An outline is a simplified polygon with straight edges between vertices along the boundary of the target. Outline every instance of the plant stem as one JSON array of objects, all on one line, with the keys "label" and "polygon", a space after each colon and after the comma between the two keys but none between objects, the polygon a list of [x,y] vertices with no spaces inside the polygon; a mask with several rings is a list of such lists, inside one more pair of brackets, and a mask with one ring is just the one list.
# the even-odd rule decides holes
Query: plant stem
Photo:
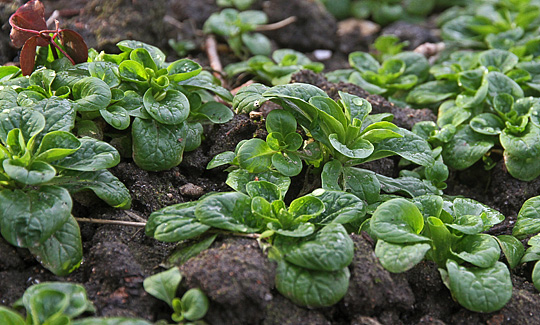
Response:
[{"label": "plant stem", "polygon": [[58,57],[59,59],[58,53],[55,47],[51,44],[49,46],[53,55],[54,59],[54,60],[58,60]]},{"label": "plant stem", "polygon": [[208,58],[209,59],[211,68],[215,71],[213,75],[221,81],[223,87],[227,87],[225,79],[222,77],[223,69],[218,53],[217,48],[217,42],[214,35],[208,35],[205,40],[205,47]]},{"label": "plant stem", "polygon": [[296,22],[297,18],[295,16],[291,16],[278,22],[270,24],[262,25],[258,25],[255,29],[256,32],[277,30],[284,27],[295,22]]},{"label": "plant stem", "polygon": [[76,221],[81,222],[91,223],[102,224],[109,224],[125,226],[141,227],[145,227],[146,226],[146,222],[139,222],[123,221],[115,220],[103,219],[83,218],[75,218]]}]

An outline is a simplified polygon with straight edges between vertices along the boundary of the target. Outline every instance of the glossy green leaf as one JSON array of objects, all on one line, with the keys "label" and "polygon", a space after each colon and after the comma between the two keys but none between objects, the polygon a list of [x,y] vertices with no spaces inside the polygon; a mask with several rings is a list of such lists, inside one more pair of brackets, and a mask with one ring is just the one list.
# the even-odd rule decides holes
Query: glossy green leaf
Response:
[{"label": "glossy green leaf", "polygon": [[361,138],[354,142],[348,145],[344,144],[338,139],[338,135],[334,133],[329,136],[330,143],[335,150],[347,157],[357,159],[361,159],[369,157],[374,151],[374,146],[368,141]]},{"label": "glossy green leaf", "polygon": [[2,165],[5,172],[10,178],[19,182],[23,184],[30,185],[35,185],[44,183],[51,180],[56,174],[56,170],[50,165],[44,162],[38,161],[33,162],[30,166],[25,166],[18,161],[10,159],[4,160]]},{"label": "glossy green leaf", "polygon": [[178,125],[164,125],[152,120],[144,120],[136,117],[132,125],[133,153],[133,159],[138,166],[146,170],[155,171],[159,171],[169,169],[176,166],[182,161],[185,144],[185,140],[187,133],[187,126],[185,123]]},{"label": "glossy green leaf", "polygon": [[177,242],[196,237],[207,231],[210,227],[199,222],[195,216],[195,210],[198,202],[186,202],[167,207],[152,213],[149,218],[145,229],[146,235],[165,242]]},{"label": "glossy green leaf", "polygon": [[264,35],[260,33],[242,33],[241,38],[243,43],[253,55],[270,55],[272,48],[272,44],[269,38]]},{"label": "glossy green leaf", "polygon": [[516,237],[509,235],[502,235],[495,237],[499,245],[502,250],[509,265],[511,269],[515,268],[519,263],[525,252],[524,246]]},{"label": "glossy green leaf", "polygon": [[100,61],[95,61],[97,62],[92,62],[88,64],[88,69],[90,76],[98,78],[102,80],[111,88],[116,87],[120,84],[121,80],[120,81],[119,74],[118,65],[114,63],[110,62]]},{"label": "glossy green leaf", "polygon": [[291,182],[290,178],[279,173],[274,171],[268,171],[261,173],[250,173],[243,169],[239,169],[233,171],[228,175],[226,183],[235,190],[246,194],[246,183],[257,180],[262,180],[270,182],[277,185],[281,193],[282,197],[286,194]]},{"label": "glossy green leaf", "polygon": [[328,190],[322,189],[317,189],[310,194],[323,202],[324,206],[324,211],[314,218],[309,221],[311,222],[323,225],[334,223],[344,224],[352,222],[358,222],[365,218],[367,207],[363,200],[362,200],[355,195],[341,191]]},{"label": "glossy green leaf", "polygon": [[371,231],[379,238],[391,243],[413,243],[426,241],[429,239],[419,234],[424,228],[424,220],[422,215],[414,203],[401,198],[397,198],[385,202],[378,206],[373,215],[370,224]]},{"label": "glossy green leaf", "polygon": [[517,216],[517,220],[514,226],[512,231],[512,235],[520,239],[522,239],[528,235],[535,234],[540,232],[540,196],[536,196],[531,198],[524,202]]},{"label": "glossy green leaf", "polygon": [[53,131],[48,133],[42,138],[41,143],[36,153],[35,152],[36,158],[35,159],[40,161],[49,163],[56,160],[64,158],[77,151],[81,146],[81,142],[71,133],[63,131]]},{"label": "glossy green leaf", "polygon": [[42,265],[56,275],[63,276],[67,275],[80,266],[83,256],[82,243],[79,226],[76,220],[72,216],[57,231],[44,242],[38,246],[34,247],[30,247],[30,251]]},{"label": "glossy green leaf", "polygon": [[427,251],[431,249],[430,245],[426,243],[404,244],[394,244],[386,242],[383,240],[378,240],[375,249],[375,253],[383,267],[387,270],[393,273],[401,273],[409,270],[421,261],[424,257]]},{"label": "glossy green leaf", "polygon": [[53,131],[70,131],[73,129],[75,122],[76,112],[72,104],[69,100],[61,99],[56,97],[52,97],[42,101],[33,106],[33,110],[42,114],[45,118],[45,125],[43,130],[43,134]]},{"label": "glossy green leaf", "polygon": [[203,318],[206,314],[209,307],[209,303],[208,299],[202,290],[196,288],[188,290],[183,296],[182,299],[182,304],[184,311],[184,315],[186,319],[192,321],[196,321]]},{"label": "glossy green leaf", "polygon": [[98,111],[107,107],[111,101],[112,95],[110,88],[105,82],[100,79],[93,77],[86,77],[74,84],[72,91],[75,102],[74,105],[74,109],[79,112]]},{"label": "glossy green leaf", "polygon": [[502,73],[494,71],[488,72],[487,78],[489,85],[488,93],[492,97],[498,94],[502,93],[506,93],[512,95],[515,99],[520,98],[524,96],[524,93],[521,87],[514,81]]},{"label": "glossy green leaf", "polygon": [[277,290],[283,295],[298,305],[313,308],[332,306],[344,297],[348,288],[350,274],[348,268],[344,268],[338,271],[330,272],[309,270],[289,263],[284,261],[279,261],[275,280]]},{"label": "glossy green leaf", "polygon": [[65,169],[83,171],[95,171],[116,166],[120,162],[120,157],[116,149],[108,143],[88,137],[80,138],[81,147],[76,152],[66,157],[51,163],[51,164],[59,169]]},{"label": "glossy green leaf", "polygon": [[512,295],[512,284],[508,268],[502,262],[496,262],[495,265],[489,268],[481,268],[460,266],[452,260],[448,260],[446,265],[448,273],[450,285],[450,289],[455,299],[463,306],[471,311],[482,312],[492,312],[501,309],[510,299]]},{"label": "glossy green leaf", "polygon": [[453,202],[453,209],[456,217],[468,215],[478,216],[482,216],[482,220],[484,225],[484,231],[501,222],[505,219],[504,215],[503,215],[498,211],[492,208],[477,201],[471,199],[465,198],[456,198]]},{"label": "glossy green leaf", "polygon": [[374,144],[374,151],[372,156],[370,156],[369,161],[396,154],[406,159],[422,166],[431,166],[435,161],[431,154],[431,148],[427,141],[412,132],[401,128],[393,130],[393,131],[401,135],[401,137],[392,137],[386,138]]},{"label": "glossy green leaf", "polygon": [[453,246],[453,250],[457,257],[478,267],[487,268],[492,266],[499,260],[500,254],[500,249],[498,243],[491,235],[483,234],[479,234],[475,235],[465,236]]},{"label": "glossy green leaf", "polygon": [[380,67],[380,65],[377,60],[374,59],[369,53],[363,52],[357,51],[359,52],[354,52],[349,54],[349,62],[350,66],[362,72],[367,71],[377,72]]},{"label": "glossy green leaf", "polygon": [[226,193],[220,193],[206,197],[200,201],[195,210],[195,214],[198,220],[202,223],[216,228],[240,232],[257,232],[261,227],[262,223],[256,216],[251,213],[251,199],[249,196],[239,192],[230,192]]},{"label": "glossy green leaf", "polygon": [[211,169],[228,164],[231,164],[236,156],[235,152],[230,151],[226,151],[219,154],[213,157],[211,161],[208,164],[206,168]]},{"label": "glossy green leaf", "polygon": [[297,126],[294,116],[289,112],[281,109],[271,110],[266,119],[266,128],[269,133],[279,133],[285,136],[291,133],[296,132]]},{"label": "glossy green leaf", "polygon": [[438,80],[434,81],[427,82],[416,87],[409,93],[406,99],[407,102],[412,104],[423,105],[436,103],[455,96],[459,91],[459,87],[454,81]]},{"label": "glossy green leaf", "polygon": [[511,175],[516,178],[523,181],[531,181],[540,175],[540,169],[535,162],[540,158],[540,128],[529,122],[522,135],[516,135],[512,133],[506,128],[500,135],[500,142],[504,149],[504,159],[506,167]]},{"label": "glossy green leaf", "polygon": [[43,115],[33,109],[24,107],[15,107],[7,111],[0,112],[0,138],[5,144],[6,142],[8,133],[12,130],[17,128],[21,130],[24,140],[28,141],[31,137],[36,135],[42,131],[45,127],[45,119]]},{"label": "glossy green leaf", "polygon": [[471,166],[489,151],[495,145],[496,138],[474,132],[470,126],[466,125],[462,125],[457,128],[457,132],[451,140],[443,145],[443,151],[442,156],[445,162],[448,166],[458,170],[462,170]]},{"label": "glossy green leaf", "polygon": [[192,77],[198,75],[202,71],[202,67],[197,63],[191,60],[187,59],[181,59],[171,63],[167,68],[169,73],[169,77],[175,82],[186,80]]},{"label": "glossy green leaf", "polygon": [[310,218],[318,215],[324,211],[325,209],[324,203],[319,199],[313,196],[302,196],[292,201],[290,205],[288,210],[293,216],[297,217],[301,217],[306,216]]},{"label": "glossy green leaf", "polygon": [[178,267],[174,267],[168,270],[158,273],[146,278],[143,282],[143,286],[145,291],[151,295],[163,301],[172,306],[172,301],[176,296],[176,292],[177,288],[181,281],[182,276]]},{"label": "glossy green leaf", "polygon": [[267,99],[267,98],[262,95],[268,90],[267,86],[260,84],[257,83],[241,88],[238,92],[234,97],[233,104],[233,109],[237,112],[243,112],[248,113],[260,107]]},{"label": "glossy green leaf", "polygon": [[305,222],[292,227],[291,229],[287,229],[287,230],[276,227],[275,227],[273,223],[270,223],[267,225],[269,229],[273,230],[277,234],[287,237],[305,237],[310,235],[314,233],[315,231],[315,227],[312,223],[306,222]]},{"label": "glossy green leaf", "polygon": [[130,115],[128,111],[118,104],[108,106],[108,107],[99,111],[104,120],[110,125],[119,130],[124,130],[128,128],[130,124],[131,120],[130,119]]},{"label": "glossy green leaf", "polygon": [[275,152],[272,150],[270,148],[265,141],[257,138],[249,140],[242,145],[238,151],[237,156],[238,161],[240,166],[241,167],[251,173],[256,173],[263,172],[269,169],[272,164],[272,157]]},{"label": "glossy green leaf", "polygon": [[256,197],[261,197],[271,203],[271,202],[282,199],[282,196],[278,186],[270,182],[262,180],[257,181],[252,181],[247,183],[245,187],[248,195],[253,198]]},{"label": "glossy green leaf", "polygon": [[21,315],[10,309],[6,307],[2,306],[0,306],[0,323],[7,325],[24,325],[26,324],[24,320]]},{"label": "glossy green leaf", "polygon": [[487,135],[497,135],[501,133],[505,126],[504,122],[500,118],[494,114],[490,113],[484,113],[474,116],[469,123],[470,127],[476,132]]},{"label": "glossy green leaf", "polygon": [[371,171],[353,167],[347,167],[343,169],[344,190],[349,191],[353,194],[364,200],[369,204],[379,201],[381,188],[381,184],[375,173]]},{"label": "glossy green leaf", "polygon": [[198,109],[197,108],[196,114],[201,114],[213,123],[220,124],[228,122],[232,119],[234,114],[231,109],[224,105],[224,104],[213,101],[211,101],[204,104]]},{"label": "glossy green leaf", "polygon": [[186,96],[178,90],[168,90],[165,97],[158,102],[155,98],[152,89],[148,89],[145,94],[143,100],[144,106],[146,110],[157,122],[168,125],[176,125],[181,123],[186,120],[189,114],[189,102]]},{"label": "glossy green leaf", "polygon": [[273,154],[271,158],[272,164],[276,169],[277,171],[286,176],[292,177],[298,175],[302,170],[303,166],[302,161],[296,153],[293,152],[279,153],[280,152]]},{"label": "glossy green leaf", "polygon": [[202,89],[210,91],[214,93],[220,97],[228,102],[233,102],[233,97],[229,91],[225,88],[219,85],[219,81],[208,72],[207,71],[203,71],[195,76],[183,81],[176,83],[184,88],[191,89]]},{"label": "glossy green leaf", "polygon": [[65,189],[54,186],[42,186],[37,190],[31,190],[27,191],[3,189],[0,193],[0,229],[3,237],[13,245],[20,247],[31,247],[44,242],[64,224],[71,215],[72,202],[69,193]]},{"label": "glossy green leaf", "polygon": [[158,48],[154,46],[144,43],[140,41],[132,40],[123,40],[116,44],[123,52],[130,52],[135,49],[142,48],[147,50],[154,61],[159,67],[165,62],[166,57],[164,53]]}]

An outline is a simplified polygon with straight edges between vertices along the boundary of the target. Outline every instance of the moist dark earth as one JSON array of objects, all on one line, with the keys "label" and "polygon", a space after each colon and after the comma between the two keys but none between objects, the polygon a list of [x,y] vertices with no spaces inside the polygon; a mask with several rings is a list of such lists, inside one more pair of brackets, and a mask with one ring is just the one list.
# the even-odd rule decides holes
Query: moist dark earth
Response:
[{"label": "moist dark earth", "polygon": [[[265,255],[254,239],[219,236],[209,249],[180,266],[183,279],[178,295],[193,287],[200,287],[210,299],[210,309],[204,321],[213,324],[540,324],[540,297],[530,281],[531,266],[525,265],[512,270],[513,297],[501,311],[487,314],[470,312],[456,303],[442,282],[435,263],[423,262],[404,274],[391,274],[381,266],[374,254],[373,243],[367,234],[351,234],[355,247],[355,257],[350,267],[351,275],[349,291],[339,303],[329,308],[309,309],[298,307],[279,294],[274,287],[275,266]],[[84,259],[80,268],[67,277],[57,277],[41,267],[27,250],[14,248],[0,238],[0,305],[12,305],[30,285],[45,281],[69,281],[83,284],[97,308],[96,316],[122,316],[143,318],[152,321],[167,319],[171,313],[167,305],[148,295],[142,288],[143,279],[164,269],[160,266],[177,245],[159,242],[145,236],[144,229],[124,226],[81,223],[84,252]],[[208,192],[229,190],[223,168],[205,170],[206,165],[215,154],[233,149],[240,140],[265,136],[264,126],[260,119],[237,114],[229,123],[207,127],[202,146],[185,155],[181,165],[168,171],[156,173],[141,170],[128,158],[111,170],[129,188],[133,201],[132,208],[127,212],[110,208],[89,193],[76,194],[73,213],[77,217],[131,221],[139,221],[133,215],[146,219],[151,212],[168,205],[194,200]],[[172,60],[179,58],[168,45],[168,39],[193,41],[199,48],[188,55],[207,68],[208,62],[202,46],[205,36],[199,31],[210,14],[218,10],[213,0],[147,1],[106,0],[76,1],[44,1],[47,18],[57,9],[62,24],[80,32],[91,47],[110,52],[116,51],[115,44],[122,39],[136,39],[161,47]],[[292,48],[309,54],[316,49],[331,49],[334,56],[324,62],[328,69],[347,67],[347,52],[366,49],[377,35],[362,31],[360,25],[339,23],[312,0],[277,0],[256,2],[254,8],[267,12],[271,23],[296,14],[298,22],[281,30],[267,33],[276,48]],[[444,194],[474,198],[502,212],[508,218],[491,233],[510,234],[517,212],[525,200],[540,193],[540,180],[521,182],[509,176],[501,160],[492,170],[486,172],[480,164],[462,172],[452,171]],[[395,124],[409,129],[418,121],[435,120],[435,115],[428,109],[416,110],[396,107],[380,96],[372,95],[352,84],[328,82],[323,76],[305,70],[294,76],[292,82],[310,83],[319,87],[335,98],[340,90],[366,98],[372,104],[374,113],[388,112],[394,114]],[[427,41],[438,42],[437,33],[430,25],[416,25],[400,22],[383,29],[380,33],[393,33],[409,43],[412,48]],[[17,50],[10,46],[8,17],[23,2],[19,1],[1,1],[0,6],[1,29],[0,40],[0,64],[17,61]],[[386,158],[363,166],[388,176],[398,176],[397,159]],[[294,181],[289,196],[319,187],[321,181],[301,174]],[[220,47],[220,56],[225,64],[233,58],[225,47]]]}]

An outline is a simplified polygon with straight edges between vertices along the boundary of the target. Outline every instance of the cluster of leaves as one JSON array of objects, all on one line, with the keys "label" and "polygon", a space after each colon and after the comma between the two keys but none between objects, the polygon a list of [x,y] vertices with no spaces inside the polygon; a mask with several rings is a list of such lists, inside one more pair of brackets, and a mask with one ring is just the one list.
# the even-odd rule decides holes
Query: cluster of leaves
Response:
[{"label": "cluster of leaves", "polygon": [[167,303],[174,311],[171,318],[175,322],[183,324],[184,321],[193,322],[200,320],[204,317],[209,307],[209,303],[208,299],[200,289],[188,289],[181,298],[176,297],[176,292],[182,279],[181,273],[176,266],[166,271],[158,273],[145,279],[143,283],[144,289],[153,296]]},{"label": "cluster of leaves", "polygon": [[[274,169],[286,176],[296,176],[301,170],[301,161],[318,168],[323,166],[323,184],[328,184],[329,189],[351,190],[364,199],[364,193],[380,192],[381,186],[391,192],[399,190],[419,192],[438,193],[438,188],[443,188],[448,172],[441,160],[425,140],[411,132],[391,123],[392,114],[371,114],[371,104],[363,98],[340,92],[341,101],[335,102],[322,90],[312,85],[296,83],[269,88],[258,83],[241,89],[234,98],[233,107],[239,111],[251,111],[266,101],[273,101],[283,106],[283,111],[272,113],[266,125],[270,133],[265,142],[261,139],[253,139],[239,143],[235,152],[225,152],[215,157],[209,164],[209,168],[229,163],[238,166],[250,173],[257,173]],[[369,172],[358,171],[355,165],[393,155],[398,155],[422,167],[416,178],[411,174],[406,178],[394,180]],[[299,134],[295,132],[298,123],[310,138],[301,143]],[[356,182],[358,176],[364,181]],[[427,179],[420,179],[422,175]]]},{"label": "cluster of leaves", "polygon": [[366,19],[370,17],[375,22],[382,25],[386,25],[399,20],[415,21],[423,18],[429,15],[434,9],[438,9],[442,7],[449,7],[453,5],[459,5],[465,2],[461,0],[444,1],[436,0],[385,0],[381,1],[373,0],[320,0],[326,7],[330,13],[334,15],[337,19],[343,19],[352,16],[358,19]]},{"label": "cluster of leaves", "polygon": [[119,163],[120,157],[115,148],[104,142],[89,137],[77,138],[70,132],[75,121],[75,111],[71,102],[57,97],[53,97],[34,102],[27,91],[17,92],[10,88],[5,88],[0,93],[3,100],[3,110],[0,114],[0,212],[0,230],[4,238],[13,245],[29,249],[44,266],[56,274],[65,275],[78,267],[82,259],[82,246],[78,224],[71,215],[72,202],[70,194],[83,190],[90,190],[113,207],[129,208],[131,199],[128,191],[122,183],[106,169],[114,166]]},{"label": "cluster of leaves", "polygon": [[540,3],[535,0],[495,0],[493,1],[473,1],[463,8],[455,7],[446,11],[438,18],[438,22],[441,27],[441,36],[446,43],[452,46],[466,48],[488,48],[510,50],[517,54],[533,54],[537,57],[540,44],[540,38],[535,34],[540,24]]},{"label": "cluster of leaves", "polygon": [[[512,245],[521,245],[519,241],[511,236],[496,238],[483,232],[504,220],[504,216],[492,209],[473,200],[458,198],[451,200],[432,195],[414,197],[412,201],[400,198],[389,200],[378,206],[369,222],[369,232],[377,241],[375,253],[384,267],[391,272],[405,272],[425,258],[436,262],[444,282],[458,302],[469,310],[480,312],[491,312],[502,308],[512,297],[512,285],[509,269],[499,261],[501,247],[510,263],[519,262],[519,258],[513,254]],[[498,241],[503,241],[500,247]]]},{"label": "cluster of leaves", "polygon": [[435,146],[441,146],[443,160],[448,166],[459,170],[467,168],[483,158],[489,167],[493,165],[489,151],[502,145],[505,162],[511,176],[528,181],[540,176],[540,169],[529,162],[538,157],[538,135],[540,130],[538,126],[538,98],[524,96],[538,94],[537,62],[519,62],[519,57],[508,51],[494,49],[481,52],[471,52],[461,51],[453,53],[448,60],[431,68],[430,72],[437,80],[425,83],[412,90],[407,97],[408,102],[425,105],[443,103],[439,105],[437,123],[423,122],[416,125],[413,130],[428,139]]},{"label": "cluster of leaves", "polygon": [[[358,85],[370,93],[383,95],[393,101],[404,100],[409,90],[415,86],[424,82],[428,78],[430,66],[428,61],[423,55],[413,52],[400,52],[401,46],[394,37],[384,37],[378,39],[379,43],[375,45],[383,51],[379,51],[382,62],[380,64],[371,54],[364,52],[354,52],[349,55],[349,63],[353,69],[336,70],[326,74],[329,81],[334,82],[344,81]],[[387,55],[393,52],[396,54]]]},{"label": "cluster of leaves", "polygon": [[324,69],[324,64],[317,62],[312,62],[308,57],[301,53],[290,49],[278,49],[272,53],[272,59],[263,55],[256,55],[245,61],[230,64],[224,68],[226,73],[230,77],[245,73],[255,75],[257,79],[268,84],[275,85],[281,85],[289,83],[293,74],[302,70],[308,69],[318,73]]},{"label": "cluster of leaves", "polygon": [[207,72],[201,72],[202,68],[196,63],[185,58],[171,63],[165,63],[165,55],[157,48],[138,41],[123,41],[117,44],[123,53],[115,55],[90,51],[90,62],[78,64],[74,66],[62,64],[62,59],[54,61],[45,68],[38,69],[28,78],[20,77],[17,68],[9,67],[0,67],[1,85],[10,86],[12,94],[15,90],[19,95],[5,98],[4,103],[12,98],[11,104],[24,100],[36,102],[53,97],[59,97],[67,99],[78,114],[76,128],[79,135],[90,135],[102,140],[105,131],[99,121],[104,120],[113,130],[109,134],[123,149],[125,155],[131,155],[138,166],[147,170],[156,171],[168,169],[177,165],[182,161],[183,152],[196,149],[202,141],[203,123],[224,123],[232,118],[233,112],[223,104],[214,101],[209,91],[214,92],[226,100],[232,101],[232,97],[228,91],[217,85],[213,77]]},{"label": "cluster of leaves", "polygon": [[86,291],[83,286],[77,284],[58,282],[46,282],[34,285],[28,288],[23,295],[14,305],[15,308],[24,308],[26,311],[26,320],[22,315],[11,309],[0,306],[0,323],[14,325],[40,325],[44,324],[59,325],[119,325],[123,324],[138,325],[150,325],[150,323],[144,320],[130,319],[121,317],[103,318],[86,318],[75,320],[74,319],[87,312],[94,312],[95,309],[91,301],[87,298]]},{"label": "cluster of leaves", "polygon": [[23,75],[30,75],[34,69],[36,58],[36,51],[38,46],[43,47],[49,46],[52,56],[57,60],[59,56],[58,51],[73,64],[86,62],[88,57],[88,49],[82,37],[75,31],[68,29],[59,29],[57,21],[55,30],[48,30],[44,15],[45,10],[43,4],[38,0],[32,0],[22,6],[10,17],[9,22],[12,28],[10,35],[11,40],[16,48],[22,48],[20,55],[20,63]]},{"label": "cluster of leaves", "polygon": [[352,194],[340,191],[317,190],[310,194],[293,200],[288,207],[282,200],[290,182],[287,178],[281,179],[273,178],[277,185],[262,179],[266,174],[253,181],[248,178],[237,178],[236,191],[210,194],[195,202],[182,203],[164,208],[151,214],[146,227],[146,234],[159,240],[173,242],[198,237],[212,228],[241,233],[258,233],[272,245],[271,257],[279,262],[276,277],[276,287],[282,294],[298,304],[311,307],[320,307],[333,305],[343,297],[347,291],[349,278],[347,266],[351,263],[353,255],[353,244],[346,230],[347,225],[362,223],[365,218],[367,204]]},{"label": "cluster of leaves", "polygon": [[254,32],[258,25],[265,25],[268,21],[267,15],[263,11],[249,10],[239,12],[237,9],[227,8],[218,13],[213,13],[204,24],[203,31],[207,34],[214,34],[222,37],[226,39],[231,49],[237,57],[246,59],[251,54],[269,56],[271,52],[271,42],[266,36],[260,33]]}]

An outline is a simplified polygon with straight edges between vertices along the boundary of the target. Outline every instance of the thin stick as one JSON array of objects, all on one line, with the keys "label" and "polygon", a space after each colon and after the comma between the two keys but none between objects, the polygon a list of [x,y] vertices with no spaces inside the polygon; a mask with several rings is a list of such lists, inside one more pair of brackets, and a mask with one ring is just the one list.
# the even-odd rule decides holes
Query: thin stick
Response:
[{"label": "thin stick", "polygon": [[209,59],[211,68],[216,72],[212,74],[221,81],[223,87],[227,88],[226,80],[222,77],[223,69],[218,53],[217,48],[217,42],[214,35],[208,35],[205,40],[205,47],[208,58]]},{"label": "thin stick", "polygon": [[128,215],[130,217],[141,222],[142,222],[146,223],[146,219],[145,219],[134,212],[128,210],[124,210],[124,213]]},{"label": "thin stick", "polygon": [[79,222],[93,223],[100,224],[109,224],[127,226],[140,227],[144,227],[146,226],[146,222],[135,222],[125,221],[113,220],[103,219],[83,218],[74,218]]},{"label": "thin stick", "polygon": [[255,29],[255,31],[259,32],[264,31],[270,31],[279,29],[284,27],[297,21],[297,17],[293,16],[292,16],[285,19],[275,23],[263,25],[258,25]]}]

